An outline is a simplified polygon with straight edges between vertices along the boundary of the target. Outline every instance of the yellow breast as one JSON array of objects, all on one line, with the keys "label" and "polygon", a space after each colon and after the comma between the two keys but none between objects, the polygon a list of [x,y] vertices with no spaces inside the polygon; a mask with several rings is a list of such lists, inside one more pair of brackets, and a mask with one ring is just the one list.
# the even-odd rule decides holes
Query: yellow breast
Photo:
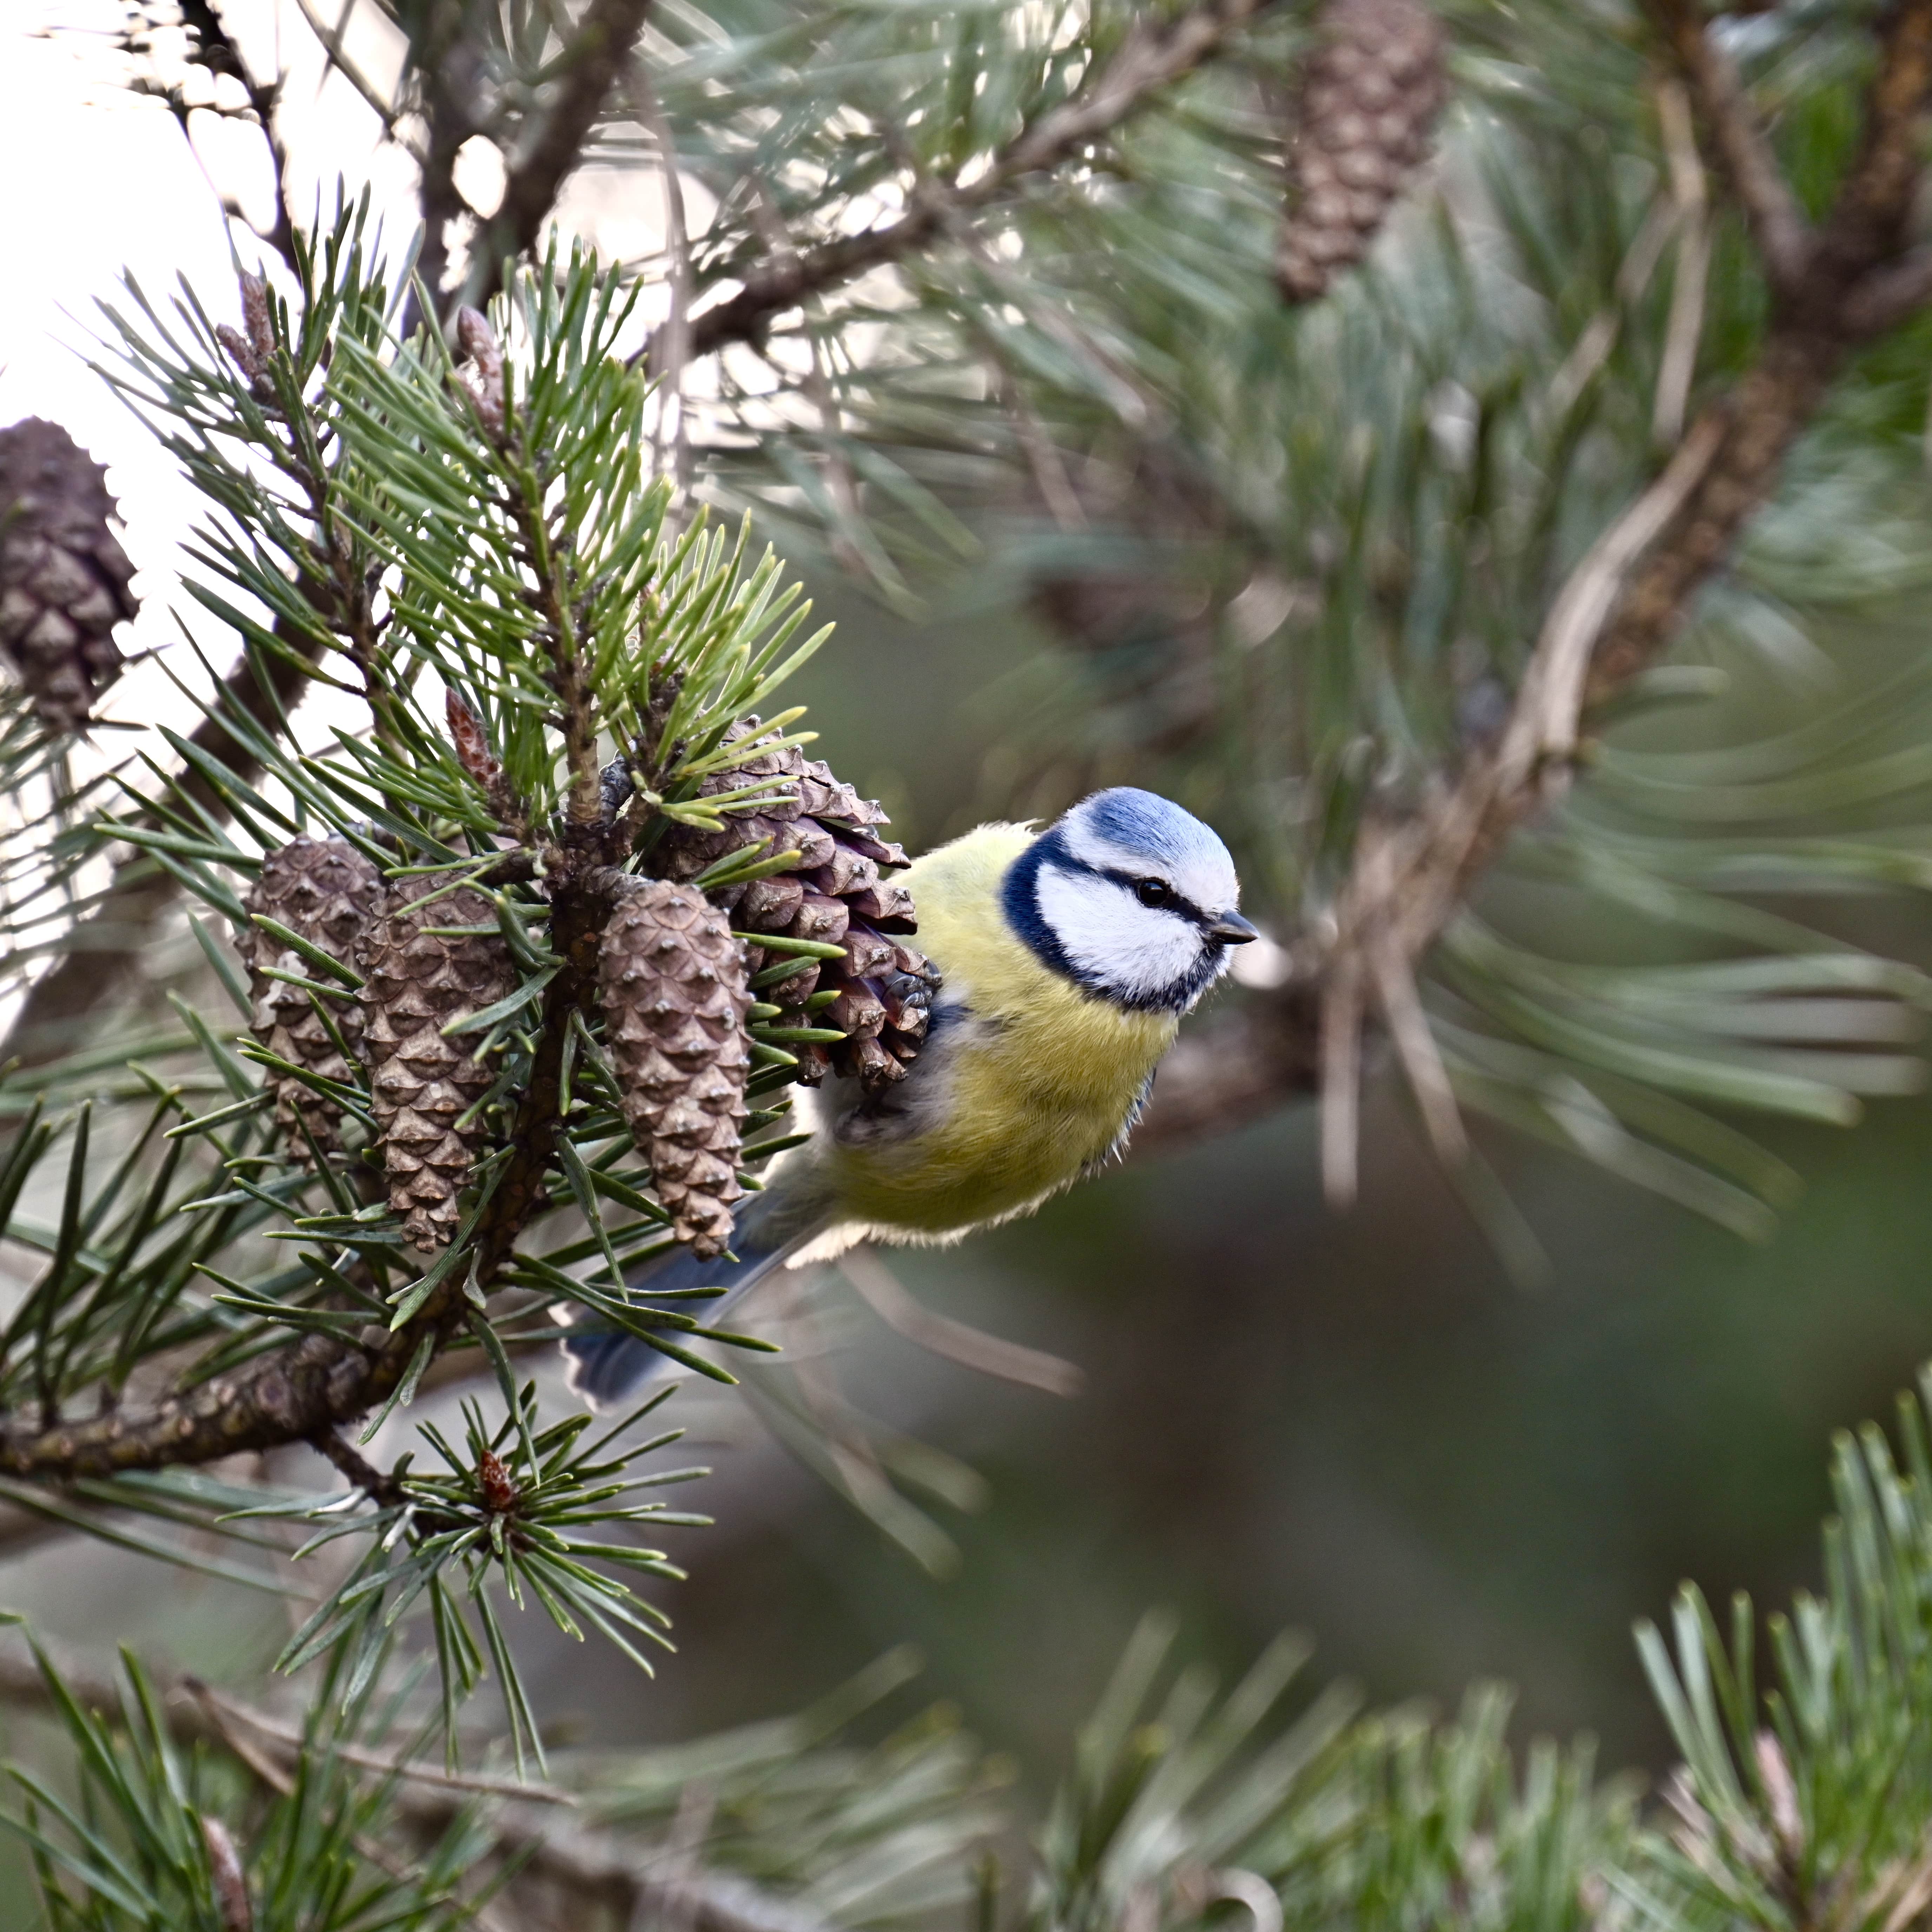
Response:
[{"label": "yellow breast", "polygon": [[1149,1076],[1174,1039],[1177,1022],[1168,1016],[1129,1013],[1080,990],[1042,965],[1007,925],[998,893],[1005,870],[1034,836],[1024,826],[987,825],[918,860],[904,877],[920,908],[919,943],[945,974],[942,1007],[964,1009],[919,1072],[938,1090],[920,1097],[920,1132],[824,1149],[844,1213],[889,1234],[938,1237],[1018,1214],[1068,1184],[1113,1144]]}]

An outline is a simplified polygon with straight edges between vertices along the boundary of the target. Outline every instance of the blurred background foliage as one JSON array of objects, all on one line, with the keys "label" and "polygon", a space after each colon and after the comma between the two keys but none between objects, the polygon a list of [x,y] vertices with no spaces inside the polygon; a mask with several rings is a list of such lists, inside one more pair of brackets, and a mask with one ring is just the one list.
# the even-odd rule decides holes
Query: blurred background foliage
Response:
[{"label": "blurred background foliage", "polygon": [[[1073,1732],[1150,1603],[1172,1606],[1189,1650],[1233,1676],[1284,1627],[1314,1643],[1312,1676],[1450,1708],[1481,1678],[1520,1686],[1513,1734],[1595,1732],[1606,1763],[1661,1772],[1676,1756],[1629,1640],[1683,1577],[1773,1601],[1816,1576],[1828,1432],[1886,1410],[1932,1342],[1931,1125],[1912,1051],[1928,982],[1928,376],[1932,326],[1923,315],[1855,358],[1731,570],[1703,596],[1670,659],[1585,748],[1582,783],[1525,832],[1448,937],[1426,992],[1485,1166],[1460,1191],[1443,1176],[1388,1068],[1364,1106],[1361,1198],[1346,1216],[1322,1204],[1309,1100],[1220,1137],[1138,1157],[1022,1224],[892,1265],[925,1304],[1081,1366],[1074,1399],[995,1384],[886,1333],[834,1280],[814,1315],[852,1400],[898,1432],[928,1522],[885,1538],[724,1396],[677,1399],[718,1472],[703,1488],[717,1528],[675,1532],[678,1657],[648,1684],[600,1653],[527,1634],[539,1713],[561,1741],[666,1744],[798,1708],[908,1640],[928,1668],[860,1728],[873,1736],[937,1697],[1044,1802]],[[1765,291],[1742,228],[1670,133],[1676,106],[1628,9],[1457,1],[1442,158],[1365,270],[1314,310],[1285,308],[1267,277],[1282,189],[1274,121],[1308,40],[1310,8],[1269,9],[1240,50],[1120,132],[1105,196],[1039,182],[894,280],[844,285],[712,362],[716,379],[664,433],[669,462],[795,551],[835,640],[796,682],[826,758],[920,849],[992,815],[1046,814],[1098,782],[1147,783],[1201,809],[1238,848],[1252,907],[1287,940],[1336,888],[1366,812],[1404,810],[1498,725],[1555,584],[1764,338]],[[594,134],[583,229],[668,150],[722,215],[682,269],[700,286],[737,280],[772,230],[832,235],[894,167],[960,171],[991,152],[1021,69],[1046,88],[1058,13],[1036,9],[965,88],[996,10],[712,7],[654,16],[658,96]],[[280,1608],[78,1541],[0,1558],[0,1599],[79,1647],[121,1638],[137,1589],[144,1654],[238,1686],[255,1680],[288,1634]],[[1727,28],[1802,200],[1823,207],[1855,132],[1870,8],[1779,7]],[[847,97],[805,114],[803,75]]]}]

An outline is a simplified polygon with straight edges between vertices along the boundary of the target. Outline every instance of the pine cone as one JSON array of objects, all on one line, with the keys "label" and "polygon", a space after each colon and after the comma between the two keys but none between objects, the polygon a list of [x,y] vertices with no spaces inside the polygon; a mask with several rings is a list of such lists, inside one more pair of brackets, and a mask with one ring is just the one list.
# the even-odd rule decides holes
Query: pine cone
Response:
[{"label": "pine cone", "polygon": [[1421,0],[1328,0],[1318,22],[1322,43],[1306,69],[1291,166],[1293,200],[1278,241],[1275,273],[1284,294],[1292,302],[1309,302],[1325,294],[1336,274],[1361,260],[1413,170],[1424,160],[1446,92],[1444,38],[1440,23]]},{"label": "pine cone", "polygon": [[727,918],[692,888],[651,880],[629,896],[609,920],[601,944],[599,984],[607,1039],[622,1088],[625,1113],[679,1238],[706,1258],[724,1253],[731,1234],[734,1205],[743,1195],[737,1176],[750,1053],[746,1024],[751,1004],[742,946],[733,936]]},{"label": "pine cone", "polygon": [[[797,849],[800,861],[790,872],[724,890],[715,896],[740,931],[843,946],[846,958],[807,964],[762,992],[760,996],[784,1007],[802,1007],[814,993],[831,990],[838,995],[814,1017],[847,1036],[831,1048],[808,1044],[797,1048],[802,1082],[816,1085],[829,1068],[874,1087],[902,1078],[926,1035],[932,996],[940,979],[928,961],[901,940],[917,928],[911,894],[883,875],[908,863],[903,850],[874,831],[888,822],[882,810],[794,748],[762,754],[705,782],[700,793],[709,796],[761,782],[794,792],[794,799],[756,813],[728,815],[722,831],[706,834],[674,826],[661,849],[664,870],[673,880],[688,880],[726,855],[769,838],[768,853]],[[749,973],[794,962],[795,955],[754,947],[747,963]],[[756,732],[757,719],[734,728],[734,739]]]},{"label": "pine cone", "polygon": [[483,1121],[455,1124],[489,1090],[494,1076],[470,1051],[470,1036],[445,1039],[440,1030],[454,1018],[496,1003],[514,989],[517,978],[507,946],[493,932],[451,938],[425,928],[496,926],[495,908],[482,895],[467,887],[423,906],[412,907],[424,888],[418,886],[392,893],[387,914],[371,928],[364,968],[365,1041],[374,1116],[380,1133],[392,1210],[403,1216],[405,1237],[416,1249],[431,1252],[448,1244],[460,1220],[457,1197],[488,1133]]},{"label": "pine cone", "polygon": [[[384,897],[385,885],[379,869],[340,836],[314,840],[304,836],[269,855],[245,902],[248,911],[273,919],[346,964],[356,962]],[[274,967],[314,980],[318,976],[297,953],[259,928],[250,927],[241,936],[241,948],[250,969],[253,1029],[257,1040],[280,1058],[328,1078],[346,1082],[352,1075],[308,994],[287,982],[268,978],[264,969]],[[276,1113],[291,1148],[306,1152],[297,1124],[299,1120],[325,1152],[338,1148],[340,1108],[290,1076],[270,1073],[268,1083],[276,1096]],[[329,1016],[350,1052],[360,1054],[364,1014],[356,1000],[331,1001]]]},{"label": "pine cone", "polygon": [[106,473],[58,424],[28,418],[0,431],[0,646],[14,665],[40,718],[52,730],[70,730],[87,722],[94,698],[118,677],[124,659],[112,635],[116,624],[134,616],[137,606],[130,592],[134,568],[108,526],[116,506],[106,486]]}]

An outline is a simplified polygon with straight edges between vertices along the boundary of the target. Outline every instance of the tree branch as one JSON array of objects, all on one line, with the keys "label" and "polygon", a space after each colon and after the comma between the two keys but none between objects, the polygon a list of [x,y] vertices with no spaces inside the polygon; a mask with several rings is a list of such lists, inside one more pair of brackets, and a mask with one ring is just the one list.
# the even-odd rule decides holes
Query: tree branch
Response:
[{"label": "tree branch", "polygon": [[1790,294],[1802,286],[1816,240],[1780,170],[1769,141],[1744,90],[1734,64],[1710,37],[1699,0],[1652,0],[1648,10],[1689,82],[1725,176],[1744,212],[1770,282],[1780,294]]},{"label": "tree branch", "polygon": [[[230,1454],[314,1439],[380,1403],[399,1386],[425,1338],[439,1351],[464,1325],[468,1302],[460,1274],[444,1280],[410,1320],[394,1331],[367,1330],[356,1340],[314,1334],[146,1410],[125,1409],[46,1427],[20,1419],[0,1418],[0,1474],[52,1483],[158,1467],[203,1464]],[[543,1176],[561,1131],[564,1047],[572,1014],[592,996],[607,900],[595,891],[565,890],[553,899],[552,942],[564,962],[545,989],[541,1043],[507,1141],[510,1152],[484,1207],[475,1234],[475,1283],[486,1294],[539,1201]]]},{"label": "tree branch", "polygon": [[562,79],[555,98],[525,152],[509,171],[502,202],[476,240],[461,300],[479,307],[500,289],[504,260],[520,257],[534,247],[567,176],[580,161],[584,145],[631,62],[651,0],[589,0],[569,47],[558,62]]},{"label": "tree branch", "polygon": [[[1215,55],[1267,0],[1210,0],[1169,21],[1138,15],[1116,52],[1066,101],[1017,135],[968,186],[940,178],[920,182],[911,190],[907,212],[896,220],[767,263],[749,273],[737,293],[690,318],[687,351],[692,357],[713,354],[730,342],[756,340],[774,316],[818,294],[926,247],[954,219],[994,202],[1024,177],[1055,166],[1076,149],[1096,141],[1136,112],[1155,92],[1178,80]],[[660,328],[646,345],[643,356],[654,370],[661,365]]]},{"label": "tree branch", "polygon": [[[1365,987],[1389,987],[1393,963],[1416,961],[1443,930],[1510,832],[1567,781],[1582,716],[1643,668],[1670,639],[1699,590],[1722,566],[1750,518],[1774,491],[1786,452],[1814,418],[1852,343],[1932,300],[1932,259],[1904,252],[1907,225],[1921,180],[1915,130],[1932,86],[1932,0],[1903,0],[1889,15],[1858,154],[1818,232],[1804,227],[1731,71],[1685,0],[1654,0],[1652,11],[1676,46],[1780,298],[1755,362],[1695,422],[1661,473],[1598,538],[1552,602],[1504,731],[1424,808],[1402,820],[1372,818],[1362,826],[1348,878],[1322,922],[1296,944],[1295,972],[1266,1021],[1248,1012],[1174,1054],[1142,1132],[1154,1144],[1207,1124],[1261,1112],[1271,1069],[1277,1098],[1306,1090],[1319,1067],[1324,1102],[1324,1167],[1333,1195],[1352,1192],[1354,1107]],[[1441,1142],[1442,1095],[1426,1098]]]},{"label": "tree branch", "polygon": [[1896,257],[1903,250],[1922,178],[1922,117],[1932,82],[1932,0],[1899,0],[1882,18],[1880,63],[1868,92],[1861,148],[1836,196],[1821,237],[1821,256],[1835,320],[1844,301],[1844,285]]},{"label": "tree branch", "polygon": [[[589,1904],[609,1904],[630,1924],[634,1918],[701,1932],[829,1932],[823,1921],[784,1898],[734,1874],[696,1868],[674,1873],[657,1847],[627,1841],[616,1834],[560,1823],[559,1809],[578,1802],[572,1792],[497,1778],[456,1774],[336,1741],[330,1748],[341,1762],[398,1781],[389,1802],[396,1822],[418,1838],[436,1839],[479,1797],[503,1800],[488,1820],[495,1858],[517,1864],[518,1880],[534,1877]],[[281,1789],[280,1762],[296,1763],[303,1748],[301,1734],[263,1714],[235,1703],[191,1677],[171,1686],[160,1700],[161,1715],[177,1743],[211,1744],[236,1756],[258,1781]],[[38,1664],[12,1650],[0,1652],[0,1701],[17,1708],[54,1715],[57,1701]],[[81,1708],[106,1712],[122,1708],[122,1691],[112,1678],[62,1663],[59,1675]],[[251,1734],[245,1746],[237,1730]]]},{"label": "tree branch", "polygon": [[1855,340],[1864,340],[1885,333],[1905,321],[1932,301],[1932,248],[1922,248],[1863,277],[1846,297],[1841,312],[1847,334]]},{"label": "tree branch", "polygon": [[[466,14],[462,0],[441,0],[429,10],[420,39],[413,39],[411,56],[421,79],[427,131],[418,191],[422,228],[416,272],[432,304],[442,303],[448,268],[450,224],[470,211],[454,183],[457,153],[472,136],[484,130],[486,119],[482,93],[483,64],[481,52],[466,33]],[[405,312],[403,333],[406,337],[426,320],[412,291]]]},{"label": "tree branch", "polygon": [[[250,230],[277,254],[292,274],[299,272],[294,242],[295,226],[288,201],[286,178],[287,153],[275,122],[284,79],[265,85],[255,80],[212,0],[179,0],[182,23],[193,34],[196,50],[190,58],[212,76],[229,76],[241,85],[268,151],[273,182],[274,217],[268,231]],[[188,139],[188,108],[177,92],[148,87],[141,91],[163,92]],[[246,222],[238,203],[231,197],[220,197],[224,214]]]}]

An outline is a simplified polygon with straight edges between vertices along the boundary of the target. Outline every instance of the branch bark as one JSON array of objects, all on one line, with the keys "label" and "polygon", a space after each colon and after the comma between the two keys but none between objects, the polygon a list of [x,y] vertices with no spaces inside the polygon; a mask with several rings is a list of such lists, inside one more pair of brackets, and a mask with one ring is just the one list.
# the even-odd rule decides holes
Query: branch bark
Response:
[{"label": "branch bark", "polygon": [[501,287],[502,263],[532,249],[567,177],[578,164],[586,141],[631,62],[651,0],[590,0],[560,66],[561,76],[556,97],[522,155],[509,171],[502,200],[478,237],[462,299],[478,307]]},{"label": "branch bark", "polygon": [[[952,221],[997,201],[1024,177],[1056,166],[1077,149],[1095,142],[1135,112],[1154,92],[1178,80],[1216,54],[1267,0],[1210,0],[1169,21],[1138,16],[1117,51],[1070,99],[1016,136],[969,184],[931,178],[914,186],[906,212],[897,220],[770,262],[748,274],[738,292],[689,319],[686,352],[693,357],[714,354],[730,343],[756,340],[776,316],[873,268],[893,262],[934,242]],[[662,365],[661,328],[646,345],[643,356],[653,370]]]}]

